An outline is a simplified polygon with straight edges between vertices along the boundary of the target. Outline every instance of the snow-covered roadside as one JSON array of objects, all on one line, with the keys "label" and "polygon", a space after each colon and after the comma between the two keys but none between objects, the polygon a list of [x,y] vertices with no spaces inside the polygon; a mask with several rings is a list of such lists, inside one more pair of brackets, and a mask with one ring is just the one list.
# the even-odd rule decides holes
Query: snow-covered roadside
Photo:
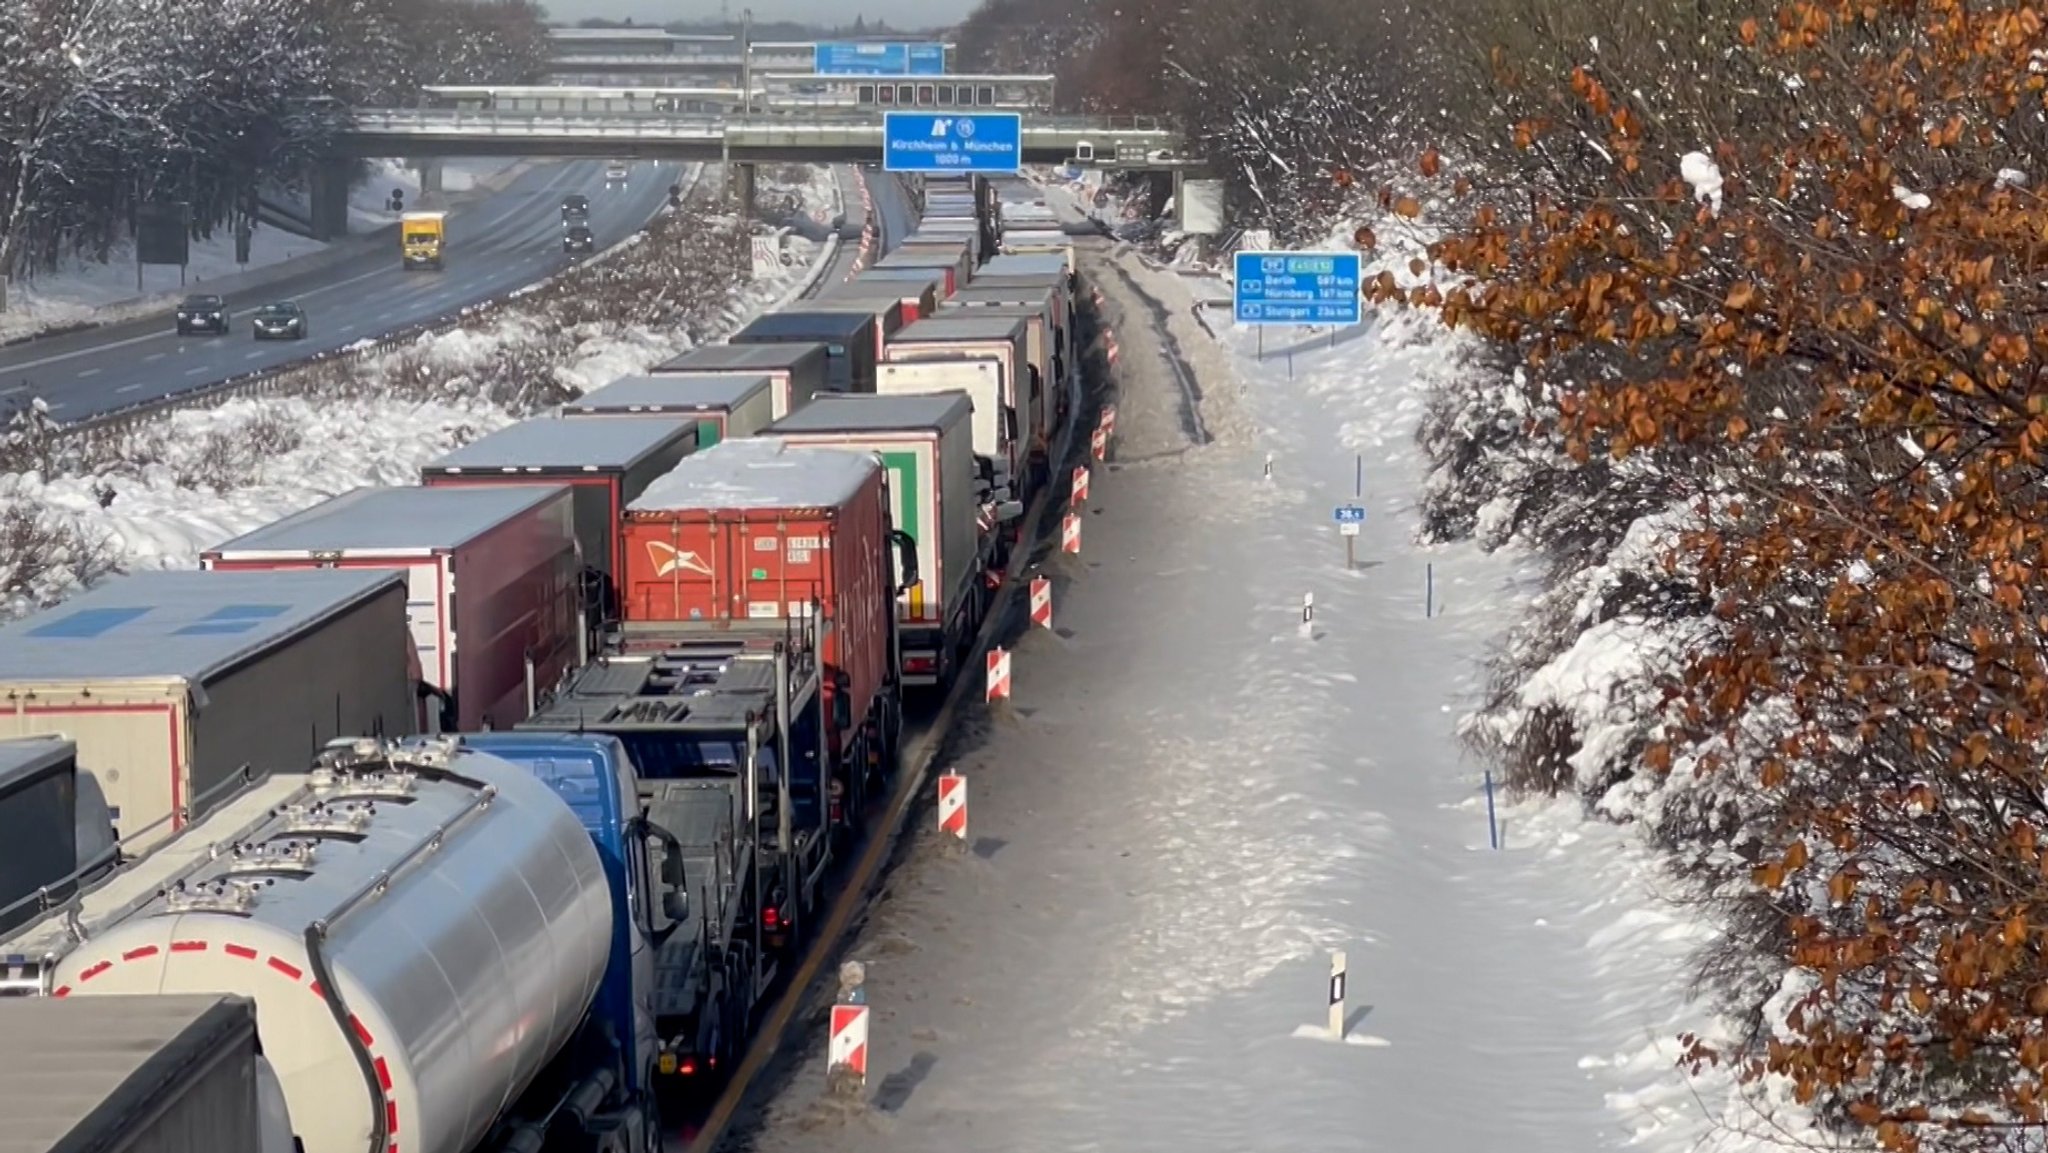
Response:
[{"label": "snow-covered roadside", "polygon": [[[219,280],[322,254],[332,246],[263,224],[252,233],[249,262],[237,263],[233,232],[225,228],[190,245],[190,264],[182,277],[175,267],[144,266],[139,286],[132,245],[122,247],[105,263],[74,261],[57,270],[10,284],[6,311],[0,311],[0,341],[14,340],[53,328],[116,322],[162,310],[186,292],[206,291]],[[419,174],[395,161],[375,161],[369,178],[352,188],[350,200],[351,229],[361,231],[373,230],[395,222],[400,214],[389,211],[385,202],[393,189],[403,190],[407,206],[419,205]],[[522,161],[503,159],[446,162],[443,191],[450,196],[482,189],[491,178]]]},{"label": "snow-covered roadside", "polygon": [[[80,583],[113,570],[190,567],[201,550],[355,486],[415,482],[419,465],[466,441],[524,416],[535,403],[593,388],[725,335],[751,318],[809,270],[805,258],[767,278],[697,285],[682,321],[665,326],[571,321],[580,294],[535,292],[478,325],[434,337],[353,366],[333,396],[233,401],[217,409],[175,412],[83,460],[63,455],[41,468],[23,468],[24,452],[13,453],[17,475],[0,475],[0,617],[63,599]],[[587,273],[597,280],[582,293],[604,293],[606,278],[628,276],[639,266],[693,270],[712,266],[706,252],[684,248],[664,260],[642,245]],[[830,173],[823,171],[803,192],[807,200],[830,204]],[[710,217],[705,226],[731,228],[731,218]]]},{"label": "snow-covered roadside", "polygon": [[[1127,248],[1113,262],[1084,261],[1109,301],[1121,352],[1116,460],[1096,469],[1079,558],[1049,557],[1057,632],[1029,631],[1015,639],[1014,701],[991,712],[970,707],[941,761],[969,779],[969,851],[946,847],[926,813],[849,954],[865,963],[871,1020],[869,1094],[856,1106],[824,1096],[823,1022],[814,1015],[770,1102],[725,1147],[759,1153],[944,1153],[965,1144],[989,1150],[1421,1149],[1455,1151],[1733,1153],[1764,1148],[1766,1127],[1734,1105],[1725,1077],[1690,1079],[1674,1064],[1678,1035],[1718,1024],[1683,996],[1689,951],[1710,938],[1637,831],[1588,820],[1572,802],[1505,805],[1505,849],[1491,850],[1479,767],[1459,747],[1459,716],[1479,703],[1486,647],[1525,607],[1541,576],[1527,556],[1415,543],[1425,476],[1415,429],[1432,389],[1470,367],[1476,347],[1423,314],[1392,315],[1343,336],[1269,333],[1262,361],[1250,333],[1207,336],[1191,317],[1192,296],[1222,289],[1149,268]],[[1349,951],[1350,1045],[1300,1034],[1321,1021],[1328,949]],[[1370,518],[1351,572],[1329,508],[1351,502],[1360,461]],[[1164,370],[1174,349],[1185,355],[1191,382]],[[1314,624],[1299,626],[1303,593],[1314,593]]]}]

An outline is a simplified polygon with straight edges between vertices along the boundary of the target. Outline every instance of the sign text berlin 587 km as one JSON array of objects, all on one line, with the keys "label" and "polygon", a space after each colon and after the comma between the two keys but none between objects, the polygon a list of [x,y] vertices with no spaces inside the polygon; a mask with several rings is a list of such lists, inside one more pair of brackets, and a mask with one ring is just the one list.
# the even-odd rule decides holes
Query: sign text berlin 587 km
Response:
[{"label": "sign text berlin 587 km", "polygon": [[1241,325],[1355,325],[1362,321],[1361,258],[1356,252],[1290,252],[1250,251],[1235,254],[1234,319]]}]

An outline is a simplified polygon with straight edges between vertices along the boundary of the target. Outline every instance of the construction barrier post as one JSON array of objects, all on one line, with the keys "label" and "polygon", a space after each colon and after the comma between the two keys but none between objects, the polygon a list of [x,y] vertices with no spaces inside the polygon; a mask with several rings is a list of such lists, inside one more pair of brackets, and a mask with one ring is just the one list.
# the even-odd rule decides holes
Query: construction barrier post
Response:
[{"label": "construction barrier post", "polygon": [[1314,603],[1313,592],[1304,593],[1302,604],[1301,615],[1301,624],[1306,625],[1312,624],[1314,615]]},{"label": "construction barrier post", "polygon": [[1090,475],[1089,470],[1086,466],[1075,466],[1072,475],[1070,501],[1070,507],[1079,507],[1088,501]]},{"label": "construction barrier post", "polygon": [[1332,953],[1328,992],[1328,1018],[1330,1034],[1333,1040],[1342,1040],[1345,1032],[1345,1012],[1347,973],[1347,955],[1341,950]]},{"label": "construction barrier post", "polygon": [[1067,553],[1078,555],[1081,550],[1081,529],[1080,518],[1072,512],[1065,514],[1062,524],[1062,550]]},{"label": "construction barrier post", "polygon": [[1107,435],[1114,436],[1117,412],[1115,404],[1106,404],[1101,407],[1099,419],[1099,426]]},{"label": "construction barrier post", "polygon": [[1106,460],[1107,446],[1107,434],[1104,428],[1097,428],[1091,435],[1091,450],[1093,459],[1099,462]]},{"label": "construction barrier post", "polygon": [[1031,580],[1029,586],[1030,619],[1033,625],[1050,630],[1053,626],[1052,621],[1052,597],[1050,578],[1038,577]]},{"label": "construction barrier post", "polygon": [[869,1007],[864,1004],[842,1004],[832,1006],[828,1052],[828,1088],[837,1094],[856,1095],[864,1090],[867,1072],[868,1017]]},{"label": "construction barrier post", "polygon": [[966,838],[967,818],[967,791],[965,778],[956,772],[949,770],[938,778],[938,791],[939,829],[942,834],[948,834],[963,842]]},{"label": "construction barrier post", "polygon": [[1011,698],[1010,657],[1009,651],[999,648],[992,648],[986,656],[987,680],[985,701],[1006,700]]}]

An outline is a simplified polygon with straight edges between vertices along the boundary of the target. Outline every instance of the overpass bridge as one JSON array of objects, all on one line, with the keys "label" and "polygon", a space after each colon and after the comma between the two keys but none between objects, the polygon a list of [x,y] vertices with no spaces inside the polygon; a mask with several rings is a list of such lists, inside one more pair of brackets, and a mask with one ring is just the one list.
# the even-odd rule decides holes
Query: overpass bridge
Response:
[{"label": "overpass bridge", "polygon": [[[311,222],[316,239],[331,239],[347,232],[349,177],[356,159],[399,158],[421,162],[457,157],[521,157],[721,162],[732,165],[743,203],[750,204],[755,165],[762,163],[879,164],[883,156],[883,118],[864,111],[722,117],[622,111],[594,113],[503,109],[367,108],[353,110],[351,127],[336,140],[334,152],[314,166],[310,183]],[[1205,166],[1201,159],[1184,154],[1180,134],[1153,118],[1026,115],[1022,125],[1022,161],[1029,164],[1080,163],[1102,168],[1180,173]],[[423,183],[431,189],[438,182],[423,172]]]}]

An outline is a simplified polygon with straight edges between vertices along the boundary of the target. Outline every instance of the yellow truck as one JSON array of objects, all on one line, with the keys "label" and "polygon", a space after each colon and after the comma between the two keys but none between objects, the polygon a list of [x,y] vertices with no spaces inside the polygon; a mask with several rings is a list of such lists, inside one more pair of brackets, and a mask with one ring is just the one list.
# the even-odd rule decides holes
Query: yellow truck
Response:
[{"label": "yellow truck", "polygon": [[400,230],[403,266],[408,271],[418,268],[442,269],[444,260],[446,214],[441,212],[407,212],[402,215]]}]

